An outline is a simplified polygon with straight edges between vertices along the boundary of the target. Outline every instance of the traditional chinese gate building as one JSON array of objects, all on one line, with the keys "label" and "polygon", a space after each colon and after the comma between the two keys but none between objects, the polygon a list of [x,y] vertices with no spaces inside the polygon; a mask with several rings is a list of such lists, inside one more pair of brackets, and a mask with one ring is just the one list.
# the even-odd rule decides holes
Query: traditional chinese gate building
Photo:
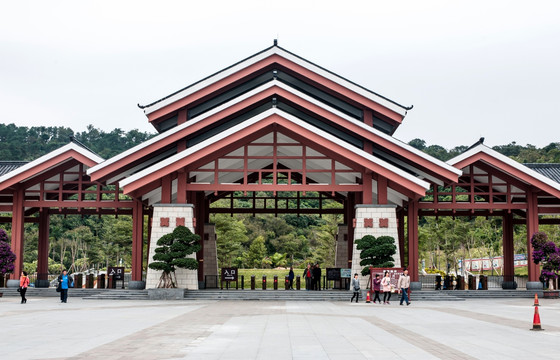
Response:
[{"label": "traditional chinese gate building", "polygon": [[[133,218],[132,280],[142,281],[144,216],[150,216],[149,259],[153,255],[157,239],[179,225],[186,225],[201,236],[202,249],[196,256],[200,263],[199,271],[186,271],[178,274],[180,287],[196,289],[206,275],[217,275],[216,238],[209,218],[210,212],[281,213],[340,213],[344,215],[337,244],[337,267],[351,267],[353,272],[359,272],[359,253],[353,241],[367,234],[392,236],[398,240],[397,265],[409,265],[412,280],[418,282],[418,216],[501,216],[504,220],[504,275],[513,275],[513,223],[527,224],[527,240],[539,227],[539,214],[560,214],[560,184],[536,171],[518,163],[479,143],[449,162],[442,162],[394,138],[394,133],[410,109],[316,65],[278,46],[273,46],[204,79],[142,108],[159,135],[106,161],[74,142],[63,148],[0,176],[0,211],[11,212],[12,234],[12,247],[18,256],[16,274],[22,267],[24,221],[38,221],[40,230],[39,253],[39,272],[45,270],[48,250],[48,214],[55,213],[131,214]],[[340,209],[302,209],[298,202],[310,193],[318,194],[319,205],[325,199],[334,199],[344,206]],[[269,206],[237,209],[233,205],[236,196],[256,200],[259,192],[270,192]],[[538,287],[538,267],[529,260],[529,280]],[[146,287],[154,287],[160,274],[148,269]],[[231,200],[231,208],[213,208],[210,204],[225,197]],[[279,208],[279,199],[295,202],[295,207]],[[530,259],[531,247],[528,241],[527,250]]]}]

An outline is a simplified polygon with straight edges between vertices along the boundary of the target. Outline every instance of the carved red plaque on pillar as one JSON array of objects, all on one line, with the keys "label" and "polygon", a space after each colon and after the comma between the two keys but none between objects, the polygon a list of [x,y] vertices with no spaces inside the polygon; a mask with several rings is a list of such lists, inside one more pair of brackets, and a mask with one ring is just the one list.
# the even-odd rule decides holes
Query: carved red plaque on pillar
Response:
[{"label": "carved red plaque on pillar", "polygon": [[372,228],[373,226],[373,218],[364,218],[364,227],[367,228]]},{"label": "carved red plaque on pillar", "polygon": [[354,217],[353,222],[353,226],[355,229],[356,225],[356,220]]},{"label": "carved red plaque on pillar", "polygon": [[169,227],[169,218],[167,217],[164,217],[160,218],[160,227]]},{"label": "carved red plaque on pillar", "polygon": [[382,228],[388,228],[389,226],[389,219],[387,218],[380,218],[379,221],[379,227]]},{"label": "carved red plaque on pillar", "polygon": [[197,229],[196,228],[196,218],[193,218],[193,228]]},{"label": "carved red plaque on pillar", "polygon": [[176,220],[176,226],[185,226],[185,218],[183,217],[177,217]]}]

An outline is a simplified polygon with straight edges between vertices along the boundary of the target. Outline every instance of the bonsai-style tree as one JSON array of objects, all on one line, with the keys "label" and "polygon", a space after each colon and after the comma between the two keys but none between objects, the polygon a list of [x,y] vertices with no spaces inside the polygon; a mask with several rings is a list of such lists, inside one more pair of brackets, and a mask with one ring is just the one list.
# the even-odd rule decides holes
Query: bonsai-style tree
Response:
[{"label": "bonsai-style tree", "polygon": [[194,234],[187,228],[183,226],[179,226],[174,229],[172,233],[162,236],[157,242],[158,248],[155,249],[155,253],[153,257],[153,262],[149,264],[149,268],[163,271],[158,284],[158,288],[175,288],[177,283],[175,272],[176,268],[181,268],[193,270],[198,269],[198,260],[191,258],[187,258],[187,256],[202,249],[199,243],[200,236]]},{"label": "bonsai-style tree", "polygon": [[4,277],[5,275],[13,272],[15,267],[14,263],[16,259],[16,255],[12,252],[9,244],[8,243],[8,237],[6,231],[0,228],[0,276]]},{"label": "bonsai-style tree", "polygon": [[535,232],[530,240],[534,250],[533,253],[533,261],[537,264],[541,263],[542,267],[541,274],[546,280],[548,282],[557,278],[560,271],[560,250],[553,241],[549,241],[546,233],[542,232]]},{"label": "bonsai-style tree", "polygon": [[381,236],[377,238],[371,235],[367,235],[360,239],[356,240],[357,249],[361,250],[360,257],[361,258],[360,265],[365,266],[362,270],[362,276],[366,276],[370,273],[369,268],[370,266],[375,267],[394,267],[394,262],[393,255],[396,254],[396,247],[394,238],[389,236]]}]

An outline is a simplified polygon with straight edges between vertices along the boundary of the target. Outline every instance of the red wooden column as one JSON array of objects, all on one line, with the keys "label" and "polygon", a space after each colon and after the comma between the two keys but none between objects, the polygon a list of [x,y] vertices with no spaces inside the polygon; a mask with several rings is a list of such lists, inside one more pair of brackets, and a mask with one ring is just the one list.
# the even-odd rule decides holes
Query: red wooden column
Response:
[{"label": "red wooden column", "polygon": [[513,281],[514,271],[514,242],[513,219],[513,213],[509,213],[503,216],[503,259],[504,281]]},{"label": "red wooden column", "polygon": [[530,241],[534,233],[539,231],[538,208],[537,198],[537,194],[529,190],[527,193],[528,206],[526,219],[527,223],[526,227],[527,229],[527,250],[528,272],[528,281],[533,282],[538,282],[540,274],[539,266],[532,260],[533,248]]},{"label": "red wooden column", "polygon": [[132,273],[132,281],[142,281],[143,257],[143,223],[144,225],[143,217],[143,203],[135,198],[134,202],[132,216],[133,227],[132,230]]},{"label": "red wooden column", "polygon": [[373,202],[373,187],[372,189],[373,183],[372,174],[370,170],[366,170],[362,173],[363,181],[362,203],[363,204],[372,204]]},{"label": "red wooden column", "polygon": [[37,266],[38,280],[48,280],[48,264],[49,242],[49,233],[50,223],[49,208],[41,208],[39,214],[38,242],[38,251]]},{"label": "red wooden column", "polygon": [[16,256],[14,271],[11,276],[12,279],[19,279],[23,266],[24,240],[24,196],[25,192],[23,188],[19,188],[14,191],[13,198],[12,224],[11,245],[11,249]]},{"label": "red wooden column", "polygon": [[161,182],[161,203],[164,204],[170,204],[172,199],[172,182],[171,175],[167,175],[162,177]]},{"label": "red wooden column", "polygon": [[196,234],[200,235],[200,243],[201,247],[200,251],[196,255],[198,262],[199,260],[198,277],[198,281],[204,281],[204,228],[206,216],[206,206],[205,196],[204,192],[197,192],[195,197],[196,201],[194,211],[196,222],[194,229]]},{"label": "red wooden column", "polygon": [[404,209],[401,209],[396,212],[397,217],[397,222],[398,244],[400,257],[400,261],[401,265],[403,265],[405,260],[404,255],[405,257],[405,249],[404,245],[405,243],[405,231],[404,227],[405,223],[404,219],[405,215],[404,213]]},{"label": "red wooden column", "polygon": [[348,219],[347,226],[348,230],[347,243],[347,251],[348,255],[347,268],[352,268],[353,243],[355,224],[354,224],[356,209],[355,210],[356,200],[356,194],[352,192],[348,192],[347,198],[348,216],[347,214]]},{"label": "red wooden column", "polygon": [[408,261],[408,268],[410,277],[412,282],[416,282],[419,280],[418,267],[419,256],[418,245],[418,202],[414,200],[410,199],[408,205]]},{"label": "red wooden column", "polygon": [[145,260],[146,268],[149,263],[150,257],[150,244],[152,231],[153,215],[153,209],[149,209],[151,210],[148,212],[148,216],[147,227],[148,225],[147,234],[147,249],[146,256]]},{"label": "red wooden column", "polygon": [[384,176],[379,175],[377,181],[377,203],[380,205],[385,205],[388,203],[387,198],[388,187],[387,186],[387,178],[383,177]]}]

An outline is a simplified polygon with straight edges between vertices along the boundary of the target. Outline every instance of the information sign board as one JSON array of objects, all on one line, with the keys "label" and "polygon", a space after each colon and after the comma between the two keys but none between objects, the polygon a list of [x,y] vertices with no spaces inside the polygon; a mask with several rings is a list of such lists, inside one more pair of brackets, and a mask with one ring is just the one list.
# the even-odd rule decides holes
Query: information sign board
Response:
[{"label": "information sign board", "polygon": [[238,281],[238,268],[221,268],[221,280],[224,281]]},{"label": "information sign board", "polygon": [[339,268],[328,268],[326,269],[327,281],[335,280],[334,281],[342,279],[341,278],[341,269]]},{"label": "information sign board", "polygon": [[124,267],[108,267],[107,274],[107,276],[113,276],[113,280],[118,281],[124,281]]},{"label": "information sign board", "polygon": [[352,269],[340,269],[341,277],[342,278],[350,278],[352,277],[351,270]]}]

